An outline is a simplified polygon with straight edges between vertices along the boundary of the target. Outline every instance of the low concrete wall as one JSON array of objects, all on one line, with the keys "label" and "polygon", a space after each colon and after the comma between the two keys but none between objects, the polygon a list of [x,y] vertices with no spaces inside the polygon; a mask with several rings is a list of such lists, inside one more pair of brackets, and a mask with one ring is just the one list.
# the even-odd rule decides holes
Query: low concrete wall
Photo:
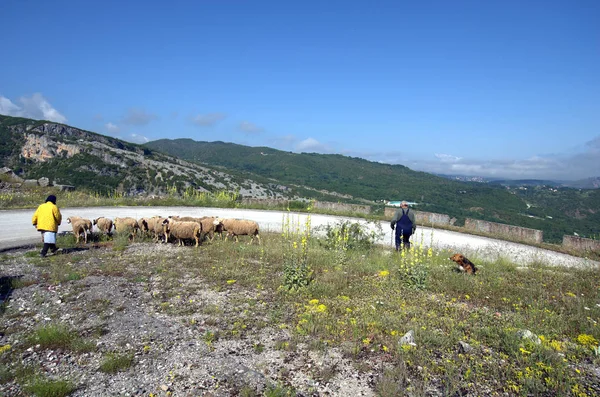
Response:
[{"label": "low concrete wall", "polygon": [[504,236],[506,236],[520,240],[535,243],[541,243],[543,239],[543,231],[539,230],[491,222],[467,218],[465,221],[465,229],[480,232]]},{"label": "low concrete wall", "polygon": [[[331,202],[314,201],[312,207],[337,212],[350,212],[368,214],[371,212],[371,207],[366,205],[362,205],[339,203]],[[242,204],[251,205],[261,205],[269,207],[274,207],[278,206],[284,208],[288,206],[289,200],[277,199],[266,199],[244,198],[242,200]]]},{"label": "low concrete wall", "polygon": [[246,198],[242,198],[242,204],[249,205],[262,205],[270,207],[282,206],[285,207],[287,206],[289,201],[288,200],[278,199],[266,199]]},{"label": "low concrete wall", "polygon": [[313,205],[314,208],[329,210],[337,212],[350,212],[366,214],[371,214],[371,207],[367,205],[363,205],[340,203],[315,201]]},{"label": "low concrete wall", "polygon": [[[415,220],[417,224],[425,226],[434,224],[443,225],[452,225],[457,219],[451,219],[449,215],[429,212],[421,211],[414,211],[415,216]],[[395,213],[395,211],[399,209],[398,207],[385,207],[384,212],[384,216],[387,218],[392,219]]]},{"label": "low concrete wall", "polygon": [[573,249],[577,251],[586,251],[591,250],[596,251],[600,251],[600,240],[589,239],[576,236],[568,236],[563,236],[562,246],[566,248]]}]

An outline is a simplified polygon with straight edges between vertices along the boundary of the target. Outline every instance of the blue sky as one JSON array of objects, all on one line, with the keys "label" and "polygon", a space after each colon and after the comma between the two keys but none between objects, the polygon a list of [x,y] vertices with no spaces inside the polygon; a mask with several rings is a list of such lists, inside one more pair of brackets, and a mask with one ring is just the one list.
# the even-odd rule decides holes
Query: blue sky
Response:
[{"label": "blue sky", "polygon": [[138,143],[163,138],[189,138],[200,141],[223,141],[300,152],[338,153],[388,163],[399,163],[416,170],[493,177],[575,179],[600,175],[600,2],[595,0],[561,1],[294,1],[146,1],[4,0],[0,2],[1,57],[0,68],[0,113],[52,120]]}]

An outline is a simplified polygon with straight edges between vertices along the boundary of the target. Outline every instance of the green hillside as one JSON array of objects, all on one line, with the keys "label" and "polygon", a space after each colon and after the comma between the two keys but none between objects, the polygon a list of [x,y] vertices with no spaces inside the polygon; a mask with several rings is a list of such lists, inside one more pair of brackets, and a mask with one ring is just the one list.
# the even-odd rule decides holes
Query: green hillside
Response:
[{"label": "green hillside", "polygon": [[544,186],[532,187],[525,190],[493,184],[455,181],[423,172],[418,172],[401,165],[390,165],[335,154],[294,153],[281,151],[265,147],[250,147],[231,143],[217,142],[199,142],[188,139],[164,140],[146,143],[146,147],[194,162],[223,166],[228,169],[254,173],[264,177],[275,179],[284,184],[302,185],[353,196],[353,201],[407,200],[417,202],[419,210],[443,213],[457,218],[456,225],[462,225],[466,217],[544,230],[545,241],[560,242],[563,235],[575,232],[588,237],[599,233],[597,226],[600,222],[600,191],[565,188],[550,190]]},{"label": "green hillside", "polygon": [[467,211],[472,207],[480,206],[482,199],[491,206],[497,204],[513,211],[526,209],[523,201],[510,194],[504,189],[481,184],[458,182],[423,172],[418,172],[401,165],[383,164],[336,154],[292,153],[264,147],[253,147],[221,142],[198,142],[188,139],[154,141],[144,145],[152,149],[180,157],[186,160],[221,166],[231,169],[255,173],[266,177],[273,178],[285,184],[296,184],[336,192],[371,201],[402,199],[419,203],[420,208],[444,208],[446,202],[451,201],[453,206]]}]

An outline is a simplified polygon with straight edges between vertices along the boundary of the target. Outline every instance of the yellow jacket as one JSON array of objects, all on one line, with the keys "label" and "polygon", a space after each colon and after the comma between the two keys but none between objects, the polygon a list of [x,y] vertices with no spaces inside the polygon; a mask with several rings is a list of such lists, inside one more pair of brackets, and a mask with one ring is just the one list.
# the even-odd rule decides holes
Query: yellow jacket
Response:
[{"label": "yellow jacket", "polygon": [[60,211],[56,205],[49,201],[38,207],[32,218],[32,224],[37,227],[37,230],[44,231],[57,232],[59,224],[61,224],[62,218]]}]

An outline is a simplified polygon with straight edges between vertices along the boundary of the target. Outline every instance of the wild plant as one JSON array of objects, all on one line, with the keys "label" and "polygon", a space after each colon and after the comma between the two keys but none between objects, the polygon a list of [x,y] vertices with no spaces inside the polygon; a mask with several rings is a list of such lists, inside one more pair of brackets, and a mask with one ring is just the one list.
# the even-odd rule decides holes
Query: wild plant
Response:
[{"label": "wild plant", "polygon": [[[423,244],[423,231],[419,243],[412,243],[409,249],[400,249],[397,261],[398,276],[407,287],[418,289],[425,289],[429,272],[429,268],[434,258],[434,251],[430,246],[426,251]],[[433,241],[433,232],[431,238]]]},{"label": "wild plant", "polygon": [[300,221],[299,216],[295,222],[288,212],[284,215],[282,223],[282,233],[284,248],[283,269],[284,277],[283,286],[289,290],[297,290],[307,286],[313,281],[313,271],[308,262],[308,249],[311,232],[311,220],[309,215],[306,218],[303,230],[300,225]]}]

